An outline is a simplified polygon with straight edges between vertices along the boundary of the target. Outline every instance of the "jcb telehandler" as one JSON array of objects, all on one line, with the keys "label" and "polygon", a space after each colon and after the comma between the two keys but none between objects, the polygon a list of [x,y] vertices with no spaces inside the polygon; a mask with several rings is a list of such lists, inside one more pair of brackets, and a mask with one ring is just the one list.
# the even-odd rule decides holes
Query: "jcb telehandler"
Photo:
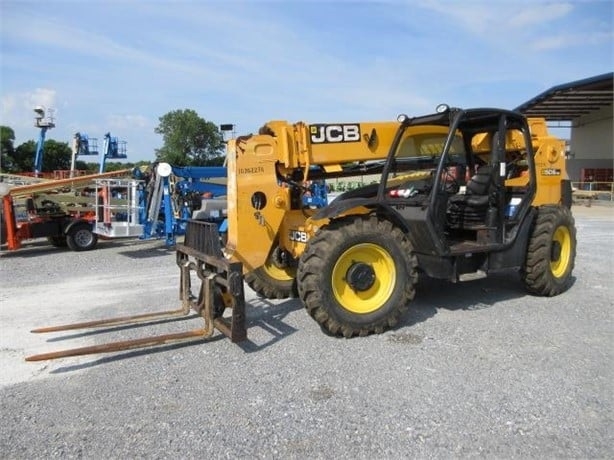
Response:
[{"label": "jcb telehandler", "polygon": [[[72,350],[31,357],[38,359],[120,349],[212,334],[215,327],[237,342],[246,339],[243,281],[265,298],[284,298],[297,294],[311,316],[329,333],[346,337],[380,333],[396,324],[411,303],[420,274],[455,282],[479,278],[498,270],[518,270],[529,293],[551,297],[565,291],[571,285],[576,249],[576,232],[571,210],[571,186],[565,171],[564,142],[549,135],[543,119],[527,119],[518,112],[491,108],[459,109],[441,105],[435,113],[418,117],[399,116],[397,123],[291,124],[279,121],[267,123],[257,135],[242,136],[228,143],[228,241],[222,249],[215,225],[193,221],[189,222],[184,243],[177,245],[177,262],[181,270],[182,315],[194,309],[205,318],[205,329],[169,337]],[[311,181],[351,175],[380,173],[377,183],[343,193],[325,208],[305,207],[302,197]],[[197,296],[190,291],[194,272],[202,282]],[[85,325],[110,324],[104,321]]]}]

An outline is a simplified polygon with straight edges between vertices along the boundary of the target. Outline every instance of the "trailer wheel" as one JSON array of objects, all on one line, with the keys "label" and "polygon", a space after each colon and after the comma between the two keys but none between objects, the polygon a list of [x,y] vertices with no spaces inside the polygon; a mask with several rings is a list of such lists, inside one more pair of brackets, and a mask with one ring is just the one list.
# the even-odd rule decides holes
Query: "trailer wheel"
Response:
[{"label": "trailer wheel", "polygon": [[67,245],[67,237],[65,236],[48,236],[47,239],[49,243],[55,247],[66,247]]},{"label": "trailer wheel", "polygon": [[96,234],[92,232],[91,226],[83,224],[72,227],[68,232],[66,239],[68,247],[74,251],[85,251],[93,249],[96,246],[98,238]]},{"label": "trailer wheel", "polygon": [[335,222],[323,228],[307,243],[307,247],[300,259],[297,278],[299,295],[311,316],[326,330],[335,335],[341,335],[345,337],[360,336],[381,332],[396,325],[400,317],[407,311],[409,302],[414,298],[417,279],[417,259],[412,253],[413,249],[406,235],[388,221],[374,217],[366,218],[361,217],[353,220],[346,219]]},{"label": "trailer wheel", "polygon": [[269,261],[266,264],[246,274],[245,279],[250,288],[262,297],[269,299],[282,299],[296,296],[296,270],[293,268],[279,268]]},{"label": "trailer wheel", "polygon": [[538,208],[538,212],[527,247],[527,254],[525,264],[521,273],[522,278],[527,290],[533,294],[543,296],[555,296],[567,290],[571,285],[576,253],[576,234],[575,223],[571,212],[567,207],[559,206],[543,206]]}]

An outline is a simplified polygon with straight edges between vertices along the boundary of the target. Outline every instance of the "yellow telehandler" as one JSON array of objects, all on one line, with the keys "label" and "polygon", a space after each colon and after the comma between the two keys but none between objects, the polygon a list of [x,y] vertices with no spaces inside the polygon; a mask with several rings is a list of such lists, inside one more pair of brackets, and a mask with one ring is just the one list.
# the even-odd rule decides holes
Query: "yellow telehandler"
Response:
[{"label": "yellow telehandler", "polygon": [[[499,270],[518,270],[529,293],[553,297],[569,288],[576,251],[576,232],[571,210],[571,185],[566,174],[563,141],[549,135],[544,119],[528,119],[516,112],[489,108],[461,109],[440,105],[435,113],[417,117],[399,116],[397,122],[321,124],[269,122],[255,135],[242,136],[228,142],[228,235],[223,248],[216,225],[190,220],[183,243],[177,245],[177,262],[180,269],[182,309],[165,314],[187,314],[192,308],[206,320],[204,329],[173,335],[37,355],[31,360],[115,350],[213,335],[215,327],[236,342],[246,339],[244,281],[261,296],[278,299],[298,295],[311,316],[329,333],[345,337],[364,336],[394,327],[411,303],[420,274],[453,282],[473,280]],[[304,197],[313,181],[378,173],[378,182],[343,193],[325,207],[308,206]],[[136,319],[131,317],[38,330],[42,331],[113,324]],[[198,293],[193,295],[191,285],[195,279],[201,280]]]}]

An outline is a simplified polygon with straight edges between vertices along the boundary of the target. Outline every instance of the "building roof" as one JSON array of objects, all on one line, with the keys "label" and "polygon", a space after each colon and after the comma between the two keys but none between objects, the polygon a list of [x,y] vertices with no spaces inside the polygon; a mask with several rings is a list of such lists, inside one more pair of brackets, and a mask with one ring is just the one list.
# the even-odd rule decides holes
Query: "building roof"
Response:
[{"label": "building roof", "polygon": [[514,109],[530,117],[543,117],[550,121],[572,121],[583,115],[589,114],[608,106],[612,107],[614,98],[613,88],[614,72],[604,74],[555,86],[527,101]]}]

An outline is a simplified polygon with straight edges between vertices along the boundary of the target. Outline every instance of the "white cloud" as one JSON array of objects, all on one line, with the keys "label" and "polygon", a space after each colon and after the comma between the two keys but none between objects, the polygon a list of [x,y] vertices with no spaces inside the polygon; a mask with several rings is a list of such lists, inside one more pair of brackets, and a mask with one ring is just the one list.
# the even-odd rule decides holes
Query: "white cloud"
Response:
[{"label": "white cloud", "polygon": [[532,44],[532,48],[539,51],[548,50],[553,50],[572,47],[580,47],[588,45],[594,45],[610,41],[611,43],[614,38],[614,32],[593,32],[595,33],[583,34],[567,34],[565,33],[542,38],[536,41]]},{"label": "white cloud", "polygon": [[[577,76],[579,66],[589,74],[602,63],[606,40],[612,40],[611,21],[605,14],[594,14],[594,4],[535,0],[417,1],[382,0],[378,3],[321,4],[330,13],[345,13],[343,23],[333,19],[335,14],[322,16],[304,2],[278,4],[269,2],[125,2],[109,7],[101,2],[41,4],[23,3],[5,11],[0,32],[3,46],[0,50],[3,77],[2,116],[14,128],[17,111],[27,137],[35,137],[33,105],[53,105],[61,110],[52,136],[68,141],[76,130],[99,138],[108,131],[129,142],[136,152],[150,153],[161,141],[152,131],[160,115],[174,109],[192,108],[211,122],[233,122],[247,132],[256,130],[265,120],[285,118],[291,121],[334,121],[393,118],[401,111],[413,114],[431,110],[438,102],[486,102],[513,104],[528,99],[534,82],[546,87]],[[23,88],[54,88],[58,93],[32,90],[26,93]],[[523,93],[515,96],[513,86],[520,81]],[[591,43],[598,44],[594,60]]]},{"label": "white cloud", "polygon": [[48,115],[57,116],[56,105],[56,91],[48,88],[37,88],[31,91],[7,93],[3,95],[1,100],[2,108],[2,123],[14,127],[19,127],[32,126],[35,116],[33,109],[38,106],[41,106],[48,111]]},{"label": "white cloud", "polygon": [[512,14],[509,20],[509,25],[515,28],[519,28],[546,23],[566,16],[572,12],[574,6],[569,3],[548,3],[546,4],[534,3],[529,5],[525,4],[517,4],[518,12]]},{"label": "white cloud", "polygon": [[42,106],[46,109],[50,109],[57,110],[56,97],[56,91],[52,89],[42,88],[37,88],[31,92],[26,94],[24,105],[24,108],[28,109],[32,109],[36,106]]},{"label": "white cloud", "polygon": [[145,128],[151,125],[148,118],[142,115],[129,115],[131,114],[121,115],[113,114],[107,117],[107,122],[108,126],[113,129],[138,128]]},{"label": "white cloud", "polygon": [[426,8],[451,17],[468,31],[478,36],[488,34],[490,40],[509,39],[506,33],[510,33],[516,29],[521,29],[533,26],[542,26],[547,23],[560,19],[570,14],[574,8],[572,4],[568,2],[513,1],[504,1],[484,2],[480,1],[450,2],[434,0],[425,2],[422,6]]}]

